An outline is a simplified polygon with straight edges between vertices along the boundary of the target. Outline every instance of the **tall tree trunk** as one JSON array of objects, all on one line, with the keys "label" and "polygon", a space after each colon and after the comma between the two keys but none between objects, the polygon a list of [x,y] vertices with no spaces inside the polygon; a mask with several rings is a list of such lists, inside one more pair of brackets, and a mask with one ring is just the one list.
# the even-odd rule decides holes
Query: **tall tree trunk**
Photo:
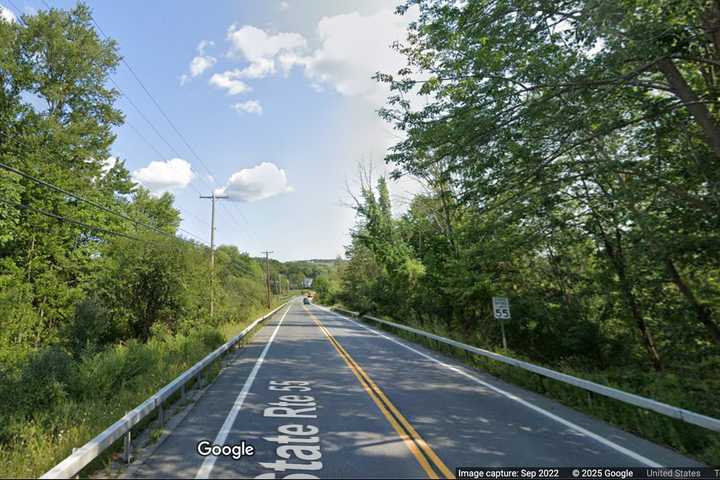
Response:
[{"label": "tall tree trunk", "polygon": [[667,257],[665,261],[667,269],[670,274],[672,280],[690,305],[697,318],[706,328],[714,340],[716,344],[720,345],[720,328],[715,322],[712,317],[712,311],[708,305],[698,301],[694,294],[680,274],[671,258]]},{"label": "tall tree trunk", "polygon": [[653,337],[647,326],[642,310],[633,291],[632,283],[627,274],[625,260],[621,245],[621,233],[616,228],[617,249],[608,238],[600,226],[601,233],[605,247],[606,253],[618,276],[621,291],[626,304],[630,310],[632,318],[641,334],[645,348],[649,356],[653,366],[657,370],[662,370],[662,363],[656,348]]},{"label": "tall tree trunk", "polygon": [[664,76],[675,93],[683,102],[692,116],[702,129],[707,139],[708,144],[719,158],[720,156],[720,127],[705,104],[699,102],[699,98],[691,88],[673,62],[670,58],[665,58],[657,61],[657,67]]}]

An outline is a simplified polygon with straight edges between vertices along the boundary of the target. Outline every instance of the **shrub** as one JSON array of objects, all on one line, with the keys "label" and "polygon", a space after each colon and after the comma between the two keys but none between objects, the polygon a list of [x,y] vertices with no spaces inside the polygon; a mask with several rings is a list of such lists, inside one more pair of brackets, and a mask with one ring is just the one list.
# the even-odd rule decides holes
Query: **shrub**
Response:
[{"label": "shrub", "polygon": [[15,400],[21,412],[29,412],[51,406],[62,402],[70,395],[78,391],[78,373],[77,366],[71,355],[59,347],[53,346],[31,354],[26,365],[23,369],[16,390],[19,394]]}]

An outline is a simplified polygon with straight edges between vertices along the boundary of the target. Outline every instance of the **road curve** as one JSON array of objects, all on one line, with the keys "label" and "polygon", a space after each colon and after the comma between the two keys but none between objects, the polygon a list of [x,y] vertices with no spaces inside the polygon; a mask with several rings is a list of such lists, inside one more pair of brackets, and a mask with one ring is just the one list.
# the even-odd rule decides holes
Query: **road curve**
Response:
[{"label": "road curve", "polygon": [[[697,462],[593,419],[540,396],[505,383],[441,355],[313,305],[306,306],[296,300],[266,323],[249,344],[241,348],[188,414],[142,464],[131,466],[128,478],[450,478],[458,466],[506,467],[639,466],[699,466]],[[236,446],[225,455],[203,455],[214,445]]]}]

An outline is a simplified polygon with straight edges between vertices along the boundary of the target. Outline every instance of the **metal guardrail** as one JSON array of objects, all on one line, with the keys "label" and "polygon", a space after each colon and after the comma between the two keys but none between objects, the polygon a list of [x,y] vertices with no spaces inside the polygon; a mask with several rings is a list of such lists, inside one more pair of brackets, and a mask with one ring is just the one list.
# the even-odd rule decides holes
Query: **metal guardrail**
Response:
[{"label": "metal guardrail", "polygon": [[184,393],[185,385],[199,374],[243,338],[259,324],[273,315],[289,303],[287,301],[267,314],[257,319],[237,335],[198,362],[134,409],[94,438],[78,449],[74,450],[72,454],[43,475],[41,479],[70,478],[76,475],[91,462],[117,441],[124,436],[125,438],[126,459],[129,459],[130,437],[132,428],[154,411],[159,409],[161,424],[164,420],[163,403],[179,390]]},{"label": "metal guardrail", "polygon": [[335,311],[358,318],[369,320],[413,333],[422,337],[429,338],[448,345],[535,373],[542,376],[549,378],[626,403],[650,410],[682,421],[715,431],[720,432],[720,419],[714,418],[637,395],[562,373],[466,344],[404,325],[367,315],[360,316],[358,312],[333,307]]}]

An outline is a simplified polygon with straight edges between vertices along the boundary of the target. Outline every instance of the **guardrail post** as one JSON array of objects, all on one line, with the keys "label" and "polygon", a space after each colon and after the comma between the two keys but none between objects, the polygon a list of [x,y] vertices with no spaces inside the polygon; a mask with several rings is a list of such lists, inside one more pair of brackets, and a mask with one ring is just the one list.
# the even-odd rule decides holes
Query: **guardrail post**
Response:
[{"label": "guardrail post", "polygon": [[124,435],[124,461],[129,464],[131,460],[131,438],[132,440],[131,430]]},{"label": "guardrail post", "polygon": [[164,428],[165,422],[165,414],[162,402],[159,405],[158,411],[159,423],[161,428]]},{"label": "guardrail post", "polygon": [[[79,448],[73,447],[72,450],[73,455],[78,449]],[[77,474],[72,477],[74,479],[78,479],[80,478],[79,474]]]},{"label": "guardrail post", "polygon": [[181,387],[181,399],[183,399],[183,401],[186,397],[186,386],[184,383]]}]

